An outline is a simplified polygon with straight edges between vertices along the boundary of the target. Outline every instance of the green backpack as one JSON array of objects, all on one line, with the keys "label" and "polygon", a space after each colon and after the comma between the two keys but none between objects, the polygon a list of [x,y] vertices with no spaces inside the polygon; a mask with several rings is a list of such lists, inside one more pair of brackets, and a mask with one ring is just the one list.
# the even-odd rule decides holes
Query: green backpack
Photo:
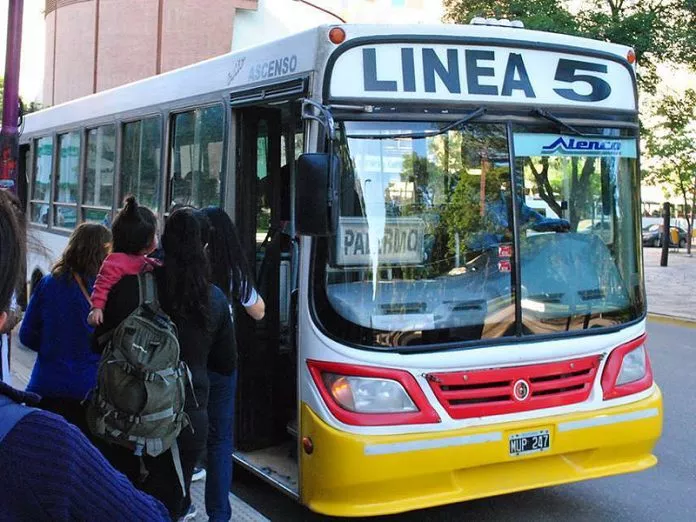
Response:
[{"label": "green backpack", "polygon": [[175,325],[159,305],[155,280],[152,273],[138,274],[140,305],[113,330],[99,339],[99,345],[105,345],[98,368],[96,387],[93,391],[87,409],[87,419],[90,430],[99,438],[132,449],[135,455],[157,456],[171,448],[176,470],[183,490],[183,476],[176,439],[182,429],[191,423],[184,410],[186,382],[191,383],[191,374],[185,363],[180,360],[180,348]]}]

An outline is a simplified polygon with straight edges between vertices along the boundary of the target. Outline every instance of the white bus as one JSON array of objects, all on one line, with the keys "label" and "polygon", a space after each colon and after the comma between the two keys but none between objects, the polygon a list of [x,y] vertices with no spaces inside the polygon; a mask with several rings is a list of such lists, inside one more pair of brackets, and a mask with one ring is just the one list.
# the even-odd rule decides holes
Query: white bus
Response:
[{"label": "white bus", "polygon": [[[343,516],[379,515],[645,469],[657,463],[652,450],[662,431],[662,402],[646,349],[646,311],[640,240],[639,128],[633,50],[615,44],[503,26],[381,26],[341,25],[318,28],[44,110],[27,117],[22,140],[29,218],[47,252],[28,256],[28,278],[33,281],[48,271],[75,225],[89,220],[108,224],[128,193],[164,217],[173,204],[220,205],[237,221],[249,258],[256,258],[258,286],[267,303],[268,317],[258,325],[239,317],[239,401],[235,460],[317,512]],[[524,203],[529,193],[543,199],[546,217]],[[602,235],[595,223],[609,223],[611,234]]]}]

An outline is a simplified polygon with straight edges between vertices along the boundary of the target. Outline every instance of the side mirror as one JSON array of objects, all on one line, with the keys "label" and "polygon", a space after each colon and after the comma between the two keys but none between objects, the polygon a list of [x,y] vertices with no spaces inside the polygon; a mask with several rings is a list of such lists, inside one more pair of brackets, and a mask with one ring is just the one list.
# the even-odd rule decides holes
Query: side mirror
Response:
[{"label": "side mirror", "polygon": [[338,194],[341,175],[341,162],[338,156],[334,154],[318,153],[308,153],[300,156],[297,161],[296,178],[296,227],[299,234],[313,236],[328,236],[335,233],[338,219]]}]

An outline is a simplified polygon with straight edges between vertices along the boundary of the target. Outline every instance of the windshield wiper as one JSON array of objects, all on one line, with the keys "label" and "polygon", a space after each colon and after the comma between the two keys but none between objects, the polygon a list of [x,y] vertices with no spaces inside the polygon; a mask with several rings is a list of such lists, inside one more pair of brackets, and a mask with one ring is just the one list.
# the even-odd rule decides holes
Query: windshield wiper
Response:
[{"label": "windshield wiper", "polygon": [[462,118],[451,123],[437,130],[418,132],[409,132],[386,134],[354,134],[346,135],[346,138],[355,139],[362,139],[385,140],[405,138],[416,139],[422,139],[432,137],[443,134],[449,131],[462,126],[470,121],[475,119],[485,114],[488,108],[482,106]]},{"label": "windshield wiper", "polygon": [[608,136],[604,134],[590,133],[583,132],[550,112],[540,108],[536,108],[531,111],[533,114],[556,124],[560,127],[576,136],[596,138],[612,138],[612,136]]}]

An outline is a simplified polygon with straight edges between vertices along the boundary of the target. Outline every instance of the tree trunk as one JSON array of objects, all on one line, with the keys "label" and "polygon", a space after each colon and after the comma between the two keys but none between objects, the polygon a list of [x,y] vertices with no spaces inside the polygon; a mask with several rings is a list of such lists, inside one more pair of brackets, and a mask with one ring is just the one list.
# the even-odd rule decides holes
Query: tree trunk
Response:
[{"label": "tree trunk", "polygon": [[691,207],[690,218],[688,222],[687,241],[687,251],[688,255],[691,255],[694,224],[694,220],[696,217],[696,173],[694,176],[694,184],[692,194],[692,202]]}]

